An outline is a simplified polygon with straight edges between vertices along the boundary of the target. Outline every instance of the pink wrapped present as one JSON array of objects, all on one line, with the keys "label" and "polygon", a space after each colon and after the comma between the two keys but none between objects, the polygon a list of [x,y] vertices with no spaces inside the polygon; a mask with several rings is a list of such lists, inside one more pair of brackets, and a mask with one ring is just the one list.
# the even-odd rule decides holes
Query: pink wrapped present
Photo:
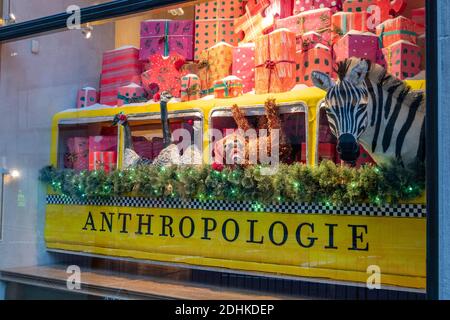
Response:
[{"label": "pink wrapped present", "polygon": [[67,146],[68,152],[65,157],[65,167],[72,168],[76,170],[87,170],[89,161],[89,146],[87,137],[71,137],[67,139]]},{"label": "pink wrapped present", "polygon": [[348,58],[353,57],[362,58],[367,59],[375,63],[377,62],[377,53],[379,50],[379,44],[378,38],[375,34],[368,32],[350,31],[334,45],[334,55],[335,61],[342,61]]},{"label": "pink wrapped present", "polygon": [[387,71],[391,74],[402,80],[416,76],[421,70],[420,66],[422,57],[421,56],[421,51],[420,47],[412,43],[405,40],[401,40],[396,42],[388,47],[384,48],[383,51],[387,66]]},{"label": "pink wrapped present", "polygon": [[304,12],[294,16],[289,17],[284,19],[280,19],[276,21],[275,25],[277,29],[286,28],[290,31],[295,33],[297,37],[297,44],[298,42],[297,50],[301,50],[301,37],[306,33],[312,31],[316,32],[322,35],[323,40],[330,44],[331,38],[331,11],[328,7],[323,9],[318,9]]},{"label": "pink wrapped present", "polygon": [[105,152],[101,152],[95,151],[97,152],[90,152],[89,155],[89,169],[90,171],[97,170],[104,170],[105,172],[109,172],[116,169],[117,163],[117,153],[112,151]]},{"label": "pink wrapped present", "polygon": [[338,40],[348,32],[352,30],[361,31],[368,31],[368,25],[367,23],[369,15],[366,11],[361,12],[338,12],[333,15],[331,19],[331,26],[333,34],[333,39]]},{"label": "pink wrapped present", "polygon": [[296,14],[310,10],[326,8],[329,8],[334,12],[332,13],[342,10],[342,0],[294,0],[294,6],[293,13]]},{"label": "pink wrapped present", "polygon": [[255,43],[249,43],[238,47],[233,48],[233,53],[232,74],[238,77],[242,80],[243,86],[243,92],[246,93],[253,90],[255,86]]},{"label": "pink wrapped present", "polygon": [[425,26],[426,22],[426,11],[425,7],[421,7],[423,8],[412,9],[411,12],[411,20],[415,22],[417,24],[421,26]]},{"label": "pink wrapped present", "polygon": [[293,13],[293,9],[294,1],[296,0],[270,0],[270,4],[265,11],[265,16],[271,16],[279,18],[285,18],[291,16]]},{"label": "pink wrapped present", "polygon": [[76,107],[78,108],[82,108],[90,106],[96,104],[98,101],[98,94],[96,89],[91,87],[86,87],[79,90],[77,96],[77,103]]},{"label": "pink wrapped present", "polygon": [[387,20],[383,23],[376,27],[376,31],[377,35],[380,39],[382,47],[387,47],[396,42],[400,40],[405,40],[413,43],[417,43],[417,38],[416,25],[413,21],[403,16],[399,16],[399,17]]},{"label": "pink wrapped present", "polygon": [[305,33],[301,37],[301,45],[300,47],[298,43],[297,46],[297,50],[301,50],[304,51],[309,50],[315,47],[316,44],[322,44],[326,46],[329,46],[329,42],[324,39],[323,35],[313,31]]},{"label": "pink wrapped present", "polygon": [[158,54],[165,56],[168,56],[170,52],[175,52],[180,54],[187,60],[193,60],[194,44],[194,22],[191,20],[149,20],[141,22],[140,59],[145,62],[151,55]]},{"label": "pink wrapped present", "polygon": [[138,85],[134,83],[129,84],[129,85],[118,88],[117,105],[120,106],[133,103],[145,102],[147,101],[146,97],[146,93],[142,86]]},{"label": "pink wrapped present", "polygon": [[89,139],[89,150],[90,152],[99,151],[117,151],[117,136],[90,136]]},{"label": "pink wrapped present", "polygon": [[140,76],[142,72],[142,64],[139,60],[139,49],[131,46],[127,46],[108,51],[103,54],[103,60],[100,87],[100,103],[113,106],[116,105],[117,99],[118,88],[132,83],[141,84]]}]

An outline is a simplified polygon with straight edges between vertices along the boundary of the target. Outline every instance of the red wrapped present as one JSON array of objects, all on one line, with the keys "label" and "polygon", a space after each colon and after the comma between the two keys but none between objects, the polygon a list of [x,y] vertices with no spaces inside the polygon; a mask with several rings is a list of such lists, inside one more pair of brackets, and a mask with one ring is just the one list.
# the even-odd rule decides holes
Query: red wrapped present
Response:
[{"label": "red wrapped present", "polygon": [[412,43],[405,40],[400,40],[389,46],[383,49],[383,53],[386,61],[387,67],[387,71],[391,74],[402,80],[416,76],[421,70],[421,51],[420,47]]},{"label": "red wrapped present", "polygon": [[269,93],[276,93],[290,91],[295,85],[296,53],[296,37],[294,33],[286,29],[279,29],[267,35],[265,35],[257,39],[255,45],[255,88],[256,94]]},{"label": "red wrapped present", "polygon": [[150,64],[150,69],[142,74],[142,83],[150,98],[155,94],[156,94],[155,89],[157,86],[159,94],[160,92],[167,91],[175,97],[180,97],[181,87],[181,77],[185,74],[180,70],[185,62],[184,57],[177,53],[170,53],[170,56],[162,56],[158,54],[151,56],[149,60]]},{"label": "red wrapped present", "polygon": [[[239,17],[235,18],[234,23],[235,28],[234,31],[244,43],[251,42],[260,36],[269,32],[273,29],[274,21],[274,17],[271,11],[266,11],[270,4],[270,0],[249,0],[245,6],[245,11],[243,15]],[[265,13],[269,13],[269,15],[264,16]]]},{"label": "red wrapped present", "polygon": [[334,52],[334,57],[335,61],[342,61],[348,58],[353,57],[362,58],[367,59],[375,63],[377,62],[377,54],[379,50],[379,43],[378,38],[375,34],[368,32],[361,32],[352,30],[348,33],[335,44],[333,48]]},{"label": "red wrapped present", "polygon": [[154,54],[158,54],[167,56],[172,52],[178,53],[187,60],[193,60],[194,44],[194,22],[190,20],[149,20],[141,22],[140,55],[140,59],[144,61]]},{"label": "red wrapped present", "polygon": [[99,152],[95,151],[97,152],[89,152],[89,169],[90,171],[97,170],[102,170],[106,172],[109,172],[116,169],[117,163],[117,153],[112,151],[104,152]]},{"label": "red wrapped present", "polygon": [[406,0],[345,0],[343,4],[343,11],[348,12],[367,12],[370,14],[370,18],[368,21],[368,29],[371,31],[375,29],[377,25],[387,20],[392,17],[391,14],[395,16],[399,15],[403,11],[406,6]]},{"label": "red wrapped present", "polygon": [[243,87],[242,80],[235,76],[230,76],[223,79],[215,81],[213,86],[214,88],[214,95],[216,99],[231,98],[239,96],[243,94]]},{"label": "red wrapped present", "polygon": [[342,10],[342,0],[294,0],[294,5],[293,14],[298,14],[307,11],[316,9],[329,8],[331,9],[333,13]]},{"label": "red wrapped present", "polygon": [[306,51],[297,51],[297,65],[296,82],[310,86],[313,86],[311,75],[313,71],[320,71],[332,76],[333,69],[332,68],[332,53],[329,47],[325,46],[321,44],[317,44],[314,48]]},{"label": "red wrapped present", "polygon": [[90,136],[89,139],[89,150],[90,152],[103,151],[117,151],[117,141],[118,137],[116,136]]},{"label": "red wrapped present", "polygon": [[65,165],[67,168],[71,168],[77,170],[87,170],[88,166],[89,146],[87,137],[71,137],[67,139],[67,145],[68,153],[66,154]]},{"label": "red wrapped present", "polygon": [[305,33],[312,31],[316,32],[322,35],[323,40],[329,44],[331,39],[331,11],[328,7],[323,9],[318,9],[304,12],[297,15],[282,19],[277,20],[275,25],[277,29],[282,28],[286,28],[297,35],[297,44],[298,42],[297,50],[301,50],[302,43],[301,38]]},{"label": "red wrapped present", "polygon": [[134,83],[132,83],[129,85],[118,88],[117,105],[120,106],[133,103],[147,102],[146,96],[146,93],[142,86],[138,85]]},{"label": "red wrapped present", "polygon": [[336,144],[330,143],[319,143],[318,152],[319,163],[320,162],[325,160],[329,160],[335,162],[336,162],[336,155],[337,153],[336,148]]},{"label": "red wrapped present", "polygon": [[293,13],[293,9],[294,1],[296,0],[270,0],[270,4],[265,11],[265,15],[263,16],[272,16],[278,18],[285,18],[291,16]]},{"label": "red wrapped present", "polygon": [[424,34],[417,37],[417,45],[419,46],[421,54],[421,69],[424,70],[426,69],[426,35]]},{"label": "red wrapped present", "polygon": [[126,46],[117,49],[108,51],[103,54],[103,59],[100,86],[100,103],[110,105],[112,106],[116,104],[118,88],[124,86],[134,83],[140,84],[140,75],[142,71],[142,64],[139,60],[139,49],[131,46]]},{"label": "red wrapped present", "polygon": [[411,42],[415,44],[417,40],[416,26],[414,22],[406,17],[401,16],[399,17],[387,20],[376,28],[376,32],[380,40],[382,47],[387,47],[400,40],[405,40]]},{"label": "red wrapped present", "polygon": [[225,42],[236,46],[240,37],[234,32],[234,19],[241,16],[244,12],[244,1],[240,0],[232,0],[230,1],[212,1],[200,3],[195,6],[195,59],[199,59],[199,54],[205,50],[220,42]]},{"label": "red wrapped present", "polygon": [[426,11],[425,7],[421,7],[423,8],[412,9],[411,12],[411,20],[415,22],[417,24],[424,27],[426,24]]},{"label": "red wrapped present", "polygon": [[90,106],[96,104],[98,101],[98,94],[96,89],[91,87],[86,87],[79,90],[78,89],[77,98],[77,103],[76,108],[82,108]]},{"label": "red wrapped present", "polygon": [[200,81],[199,77],[195,74],[186,74],[188,75],[184,75],[181,79],[181,99],[184,103],[184,101],[188,101],[195,100],[200,98]]},{"label": "red wrapped present", "polygon": [[153,159],[153,146],[151,141],[149,141],[144,137],[133,137],[133,148],[136,153],[141,157],[149,160]]},{"label": "red wrapped present", "polygon": [[333,15],[331,19],[331,27],[333,34],[333,40],[338,40],[347,33],[352,30],[361,31],[368,31],[367,23],[369,15],[366,11],[361,12],[338,12]]},{"label": "red wrapped present", "polygon": [[243,92],[245,93],[249,92],[253,90],[255,86],[255,43],[247,43],[249,44],[244,44],[238,47],[234,48],[232,53],[233,57],[232,70],[232,74],[238,77],[242,80],[243,86]]},{"label": "red wrapped present", "polygon": [[297,50],[305,51],[313,48],[318,44],[322,44],[326,46],[329,46],[329,42],[324,39],[322,34],[317,33],[317,32],[312,31],[303,34],[300,39],[301,39],[301,45],[300,47],[298,43],[297,46]]}]

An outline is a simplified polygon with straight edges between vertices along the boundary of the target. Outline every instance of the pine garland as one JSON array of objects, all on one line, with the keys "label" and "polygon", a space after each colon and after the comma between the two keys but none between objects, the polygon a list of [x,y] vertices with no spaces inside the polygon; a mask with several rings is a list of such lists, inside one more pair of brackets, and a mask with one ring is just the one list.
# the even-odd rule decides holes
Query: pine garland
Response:
[{"label": "pine garland", "polygon": [[303,164],[281,165],[273,175],[264,175],[261,166],[215,168],[207,165],[199,166],[174,166],[168,167],[144,166],[107,173],[103,171],[83,171],[79,172],[69,169],[57,169],[51,166],[43,168],[40,173],[40,180],[49,185],[54,192],[78,199],[85,199],[95,197],[130,196],[140,196],[152,198],[174,198],[190,200],[194,199],[203,200],[252,201],[256,203],[297,202],[322,203],[328,205],[345,205],[363,203],[379,205],[413,199],[421,195],[426,187],[422,164],[407,168],[397,163],[386,166],[364,166],[358,169],[337,165],[329,161],[325,161],[314,168]]}]

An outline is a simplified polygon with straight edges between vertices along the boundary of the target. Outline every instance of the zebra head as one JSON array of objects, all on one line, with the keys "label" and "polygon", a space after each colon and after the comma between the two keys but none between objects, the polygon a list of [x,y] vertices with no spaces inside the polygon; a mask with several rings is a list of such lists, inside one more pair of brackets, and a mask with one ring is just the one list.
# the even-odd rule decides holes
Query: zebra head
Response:
[{"label": "zebra head", "polygon": [[330,76],[324,73],[313,71],[312,78],[315,86],[327,91],[323,106],[326,112],[332,134],[337,138],[337,150],[342,160],[349,163],[354,164],[359,157],[360,151],[358,140],[367,128],[368,122],[368,104],[369,96],[365,80],[369,68],[368,64],[365,60],[361,60],[347,73],[347,62],[342,63],[339,68],[345,68],[344,72],[338,72],[340,78],[335,84]]}]

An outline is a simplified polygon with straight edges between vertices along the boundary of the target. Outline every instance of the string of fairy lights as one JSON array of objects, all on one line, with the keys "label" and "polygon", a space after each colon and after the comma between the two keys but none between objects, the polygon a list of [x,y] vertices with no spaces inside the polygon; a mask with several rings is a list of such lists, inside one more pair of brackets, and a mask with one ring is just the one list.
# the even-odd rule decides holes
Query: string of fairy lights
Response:
[{"label": "string of fairy lights", "polygon": [[43,168],[40,173],[40,180],[48,184],[55,193],[78,199],[103,198],[122,196],[138,196],[158,199],[165,198],[206,201],[215,200],[238,201],[253,201],[255,211],[262,209],[265,204],[291,202],[319,203],[328,206],[364,203],[380,205],[413,199],[421,195],[425,188],[425,180],[422,169],[415,168],[404,168],[401,164],[393,163],[387,166],[375,166],[369,165],[358,168],[337,165],[329,161],[325,161],[313,168],[303,164],[282,165],[271,175],[262,174],[262,166],[234,167],[223,167],[218,169],[211,165],[195,166],[173,166],[169,167],[145,166],[115,171],[108,173],[101,170],[79,172],[69,169],[57,169],[51,166]]}]

